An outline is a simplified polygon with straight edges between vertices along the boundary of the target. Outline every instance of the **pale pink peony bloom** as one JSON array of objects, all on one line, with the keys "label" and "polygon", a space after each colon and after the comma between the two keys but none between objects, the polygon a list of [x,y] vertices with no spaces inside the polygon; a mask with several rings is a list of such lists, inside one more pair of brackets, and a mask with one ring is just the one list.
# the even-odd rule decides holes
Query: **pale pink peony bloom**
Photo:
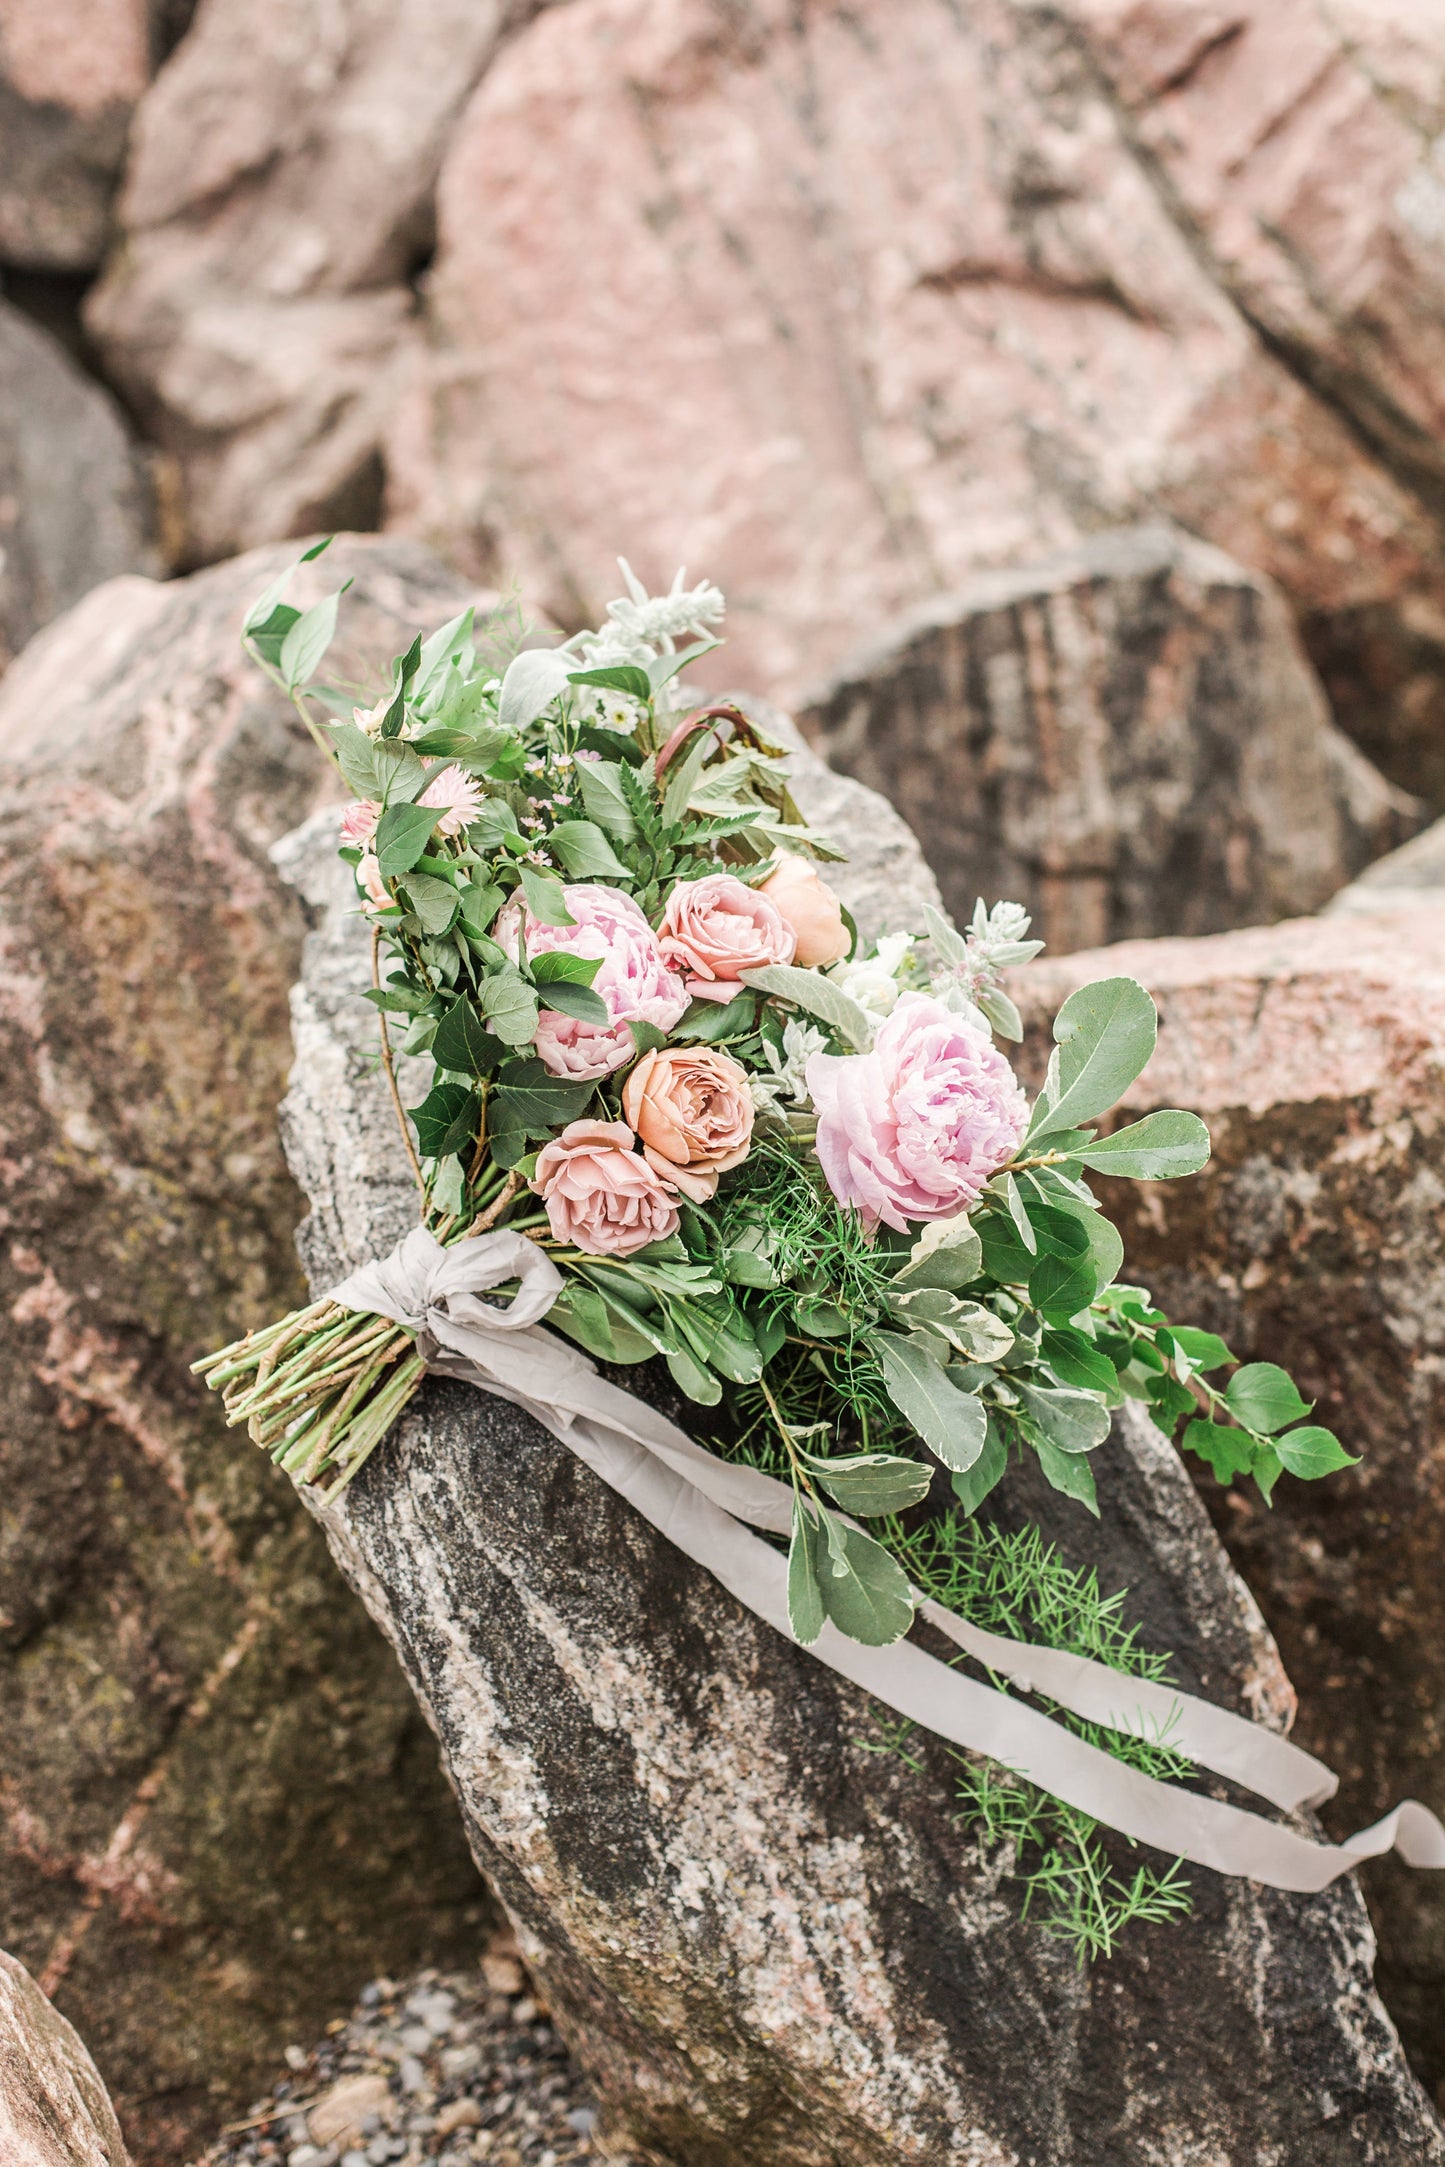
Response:
[{"label": "pale pink peony bloom", "polygon": [[1027,1125],[1027,1101],[1004,1055],[930,994],[905,993],[880,1028],[871,1052],[850,1056],[813,1055],[806,1068],[807,1085],[819,1115],[816,1150],[829,1186],[841,1204],[856,1207],[870,1226],[882,1221],[902,1233],[910,1222],[951,1216],[975,1203],[985,1184],[1015,1153]]},{"label": "pale pink peony bloom", "polygon": [[676,1232],[680,1219],[674,1195],[651,1165],[632,1148],[636,1138],[625,1123],[583,1120],[571,1123],[539,1153],[532,1187],[544,1200],[553,1237],[590,1254],[627,1256]]},{"label": "pale pink peony bloom", "polygon": [[719,1173],[740,1164],[749,1151],[754,1115],[746,1071],[726,1053],[707,1047],[651,1049],[631,1072],[623,1090],[623,1111],[637,1132],[646,1158],[655,1170],[695,1202],[704,1202],[715,1194]]},{"label": "pale pink peony bloom", "polygon": [[373,801],[363,800],[350,803],[344,808],[340,828],[341,844],[364,848],[372,841],[382,810],[381,805]]},{"label": "pale pink peony bloom", "polygon": [[720,873],[676,884],[665,908],[661,946],[679,967],[689,971],[688,990],[694,997],[727,1002],[745,989],[736,974],[743,969],[793,961],[796,937],[772,901],[731,874]]},{"label": "pale pink peony bloom", "polygon": [[757,891],[770,900],[795,935],[795,961],[804,968],[823,968],[847,957],[851,944],[838,897],[821,878],[813,862],[795,853],[783,852],[775,870]]},{"label": "pale pink peony bloom", "polygon": [[450,764],[435,775],[416,801],[420,806],[442,810],[436,827],[443,836],[455,837],[479,814],[485,794],[477,781],[455,764]]},{"label": "pale pink peony bloom", "polygon": [[[628,1023],[641,1020],[669,1032],[680,1021],[688,1006],[688,991],[663,954],[655,933],[637,904],[622,891],[600,884],[567,884],[562,891],[574,925],[555,928],[527,918],[526,944],[529,960],[552,950],[601,960],[591,986],[608,1007],[608,1025],[585,1022],[543,1008],[535,1043],[538,1056],[553,1073],[575,1081],[597,1081],[631,1061],[637,1049]],[[491,935],[511,958],[516,956],[524,916],[516,899],[503,910]]]}]

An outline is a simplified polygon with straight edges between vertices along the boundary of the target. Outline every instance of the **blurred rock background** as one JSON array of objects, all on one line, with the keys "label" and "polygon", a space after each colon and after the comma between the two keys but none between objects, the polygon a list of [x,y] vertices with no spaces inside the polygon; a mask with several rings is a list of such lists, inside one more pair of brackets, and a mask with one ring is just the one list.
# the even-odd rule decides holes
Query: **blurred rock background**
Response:
[{"label": "blurred rock background", "polygon": [[[1220,1152],[1188,1201],[1145,1194],[1126,1231],[1141,1274],[1245,1351],[1294,1360],[1367,1459],[1326,1498],[1209,1499],[1286,1652],[1315,1746],[1343,1764],[1357,1819],[1409,1788],[1445,1797],[1445,1677],[1433,1657],[1444,1326],[1437,1314],[1445,1023],[1435,1020],[1445,816],[1445,9],[1412,0],[758,0],[9,0],[0,9],[0,665],[0,792],[0,1275],[6,1322],[0,1563],[0,1935],[81,2027],[144,2167],[181,2160],[262,2082],[303,2019],[341,2016],[366,1977],[461,1960],[490,1916],[410,1699],[301,1518],[228,1441],[185,1367],[198,1349],[293,1295],[296,1199],[274,1136],[302,915],[265,854],[326,787],[311,749],[238,656],[237,620],[294,535],[351,529],[351,666],[361,679],[455,595],[506,586],[564,626],[591,620],[614,589],[618,548],[654,583],[685,562],[729,593],[731,637],[716,674],[790,704],[834,764],[884,790],[915,826],[949,904],[1016,894],[1067,962],[1040,992],[1124,963],[1164,1004],[1158,1087],[1210,1116]],[[1385,1866],[1364,1877],[1385,1942],[1380,1979],[1419,2069],[1445,2081],[1445,1899]],[[1240,933],[1329,906],[1305,929]]]}]

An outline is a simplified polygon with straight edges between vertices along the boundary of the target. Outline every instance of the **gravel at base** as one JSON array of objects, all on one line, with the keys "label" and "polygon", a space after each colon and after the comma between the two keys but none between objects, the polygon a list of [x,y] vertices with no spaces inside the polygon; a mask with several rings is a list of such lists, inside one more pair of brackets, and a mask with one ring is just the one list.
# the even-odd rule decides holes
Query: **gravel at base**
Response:
[{"label": "gravel at base", "polygon": [[401,1986],[382,1978],[366,1988],[351,2018],[335,2025],[315,2049],[287,2048],[288,2073],[238,2122],[267,2120],[225,2133],[197,2167],[469,2167],[473,2161],[504,2167],[604,2167],[605,2157],[590,2140],[597,2115],[584,2080],[530,1988],[513,1950],[499,1943],[485,1957],[480,1971],[459,1974],[424,1972]]}]

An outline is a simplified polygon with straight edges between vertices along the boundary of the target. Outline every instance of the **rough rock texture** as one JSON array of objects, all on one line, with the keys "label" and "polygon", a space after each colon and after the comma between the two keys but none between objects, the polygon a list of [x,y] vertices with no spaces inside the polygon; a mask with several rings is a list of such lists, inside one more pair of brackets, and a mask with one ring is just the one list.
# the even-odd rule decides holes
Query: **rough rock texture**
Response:
[{"label": "rough rock texture", "polygon": [[47,1999],[21,1964],[0,1950],[0,2155],[9,2167],[129,2167],[128,2154],[104,2084],[78,2035]]},{"label": "rough rock texture", "polygon": [[377,447],[414,337],[412,281],[430,253],[435,176],[457,112],[493,51],[510,9],[500,0],[344,0],[325,8],[272,0],[212,0],[160,76],[140,109],[120,216],[125,243],[89,304],[90,327],[169,462],[166,471],[178,555],[191,563],[318,525],[376,525],[383,483]]},{"label": "rough rock texture", "polygon": [[119,179],[131,112],[151,73],[151,18],[164,12],[142,0],[8,0],[0,16],[0,264],[73,273],[97,267],[108,237],[111,200]]},{"label": "rough rock texture", "polygon": [[4,667],[34,633],[96,585],[118,574],[150,569],[148,487],[121,416],[105,393],[83,376],[54,339],[0,299],[0,668]]},{"label": "rough rock texture", "polygon": [[1437,821],[1409,842],[1370,865],[1359,878],[1330,899],[1328,914],[1392,913],[1445,903],[1445,821]]},{"label": "rough rock texture", "polygon": [[[1282,1360],[1363,1464],[1318,1484],[1279,1483],[1272,1512],[1238,1489],[1221,1492],[1206,1471],[1200,1485],[1233,1556],[1257,1593],[1300,1693],[1299,1737],[1341,1773],[1342,1791],[1325,1816],[1334,1833],[1364,1825],[1406,1793],[1445,1807],[1445,1638],[1440,1561],[1445,1540],[1445,1280],[1440,1251],[1445,1185],[1445,914],[1431,909],[1291,923],[1204,940],[1129,943],[1022,974],[1038,1035],[1064,993],[1089,978],[1130,971],[1152,989],[1162,1013],[1159,1052],[1128,1103],[1196,1107],[1214,1132],[1214,1163],[1192,1182],[1111,1189],[1133,1270],[1178,1317],[1221,1331],[1240,1357]],[[1383,1861],[1362,1876],[1380,1938],[1379,1985],[1417,2067],[1433,2086],[1445,2081],[1445,1882]]]},{"label": "rough rock texture", "polygon": [[426,360],[389,441],[391,519],[508,571],[578,622],[606,592],[619,545],[653,578],[683,561],[715,575],[737,604],[728,668],[789,698],[921,600],[988,566],[1036,558],[1099,528],[1165,512],[1276,579],[1309,625],[1344,720],[1403,786],[1442,792],[1441,353],[1445,263],[1442,18],[1417,0],[1321,7],[1315,0],[921,0],[796,8],[784,0],[576,0],[539,18],[504,48],[468,106],[442,173]]},{"label": "rough rock texture", "polygon": [[1390,787],[1334,726],[1276,588],[1211,547],[1166,526],[1145,526],[1102,535],[1043,565],[978,575],[957,593],[925,606],[807,702],[800,719],[831,761],[884,793],[911,822],[955,916],[967,916],[978,894],[1023,901],[1055,952],[1141,934],[1210,932],[1313,910],[1415,823],[1416,803]]},{"label": "rough rock texture", "polygon": [[[1354,1887],[1299,1901],[1197,1874],[1197,1917],[1180,1929],[1143,1930],[1093,1973],[1018,1918],[1018,1890],[953,1820],[946,1755],[924,1749],[921,1773],[870,1751],[865,1700],[726,1597],[521,1412],[457,1385],[432,1384],[326,1522],[334,1553],[391,1640],[439,1736],[477,1856],[503,1896],[541,1990],[600,2093],[602,2143],[652,2167],[1087,2167],[1243,2167],[1445,2160],[1445,2142],[1369,1986],[1370,1934]],[[366,956],[331,859],[332,823],[319,817],[280,854],[318,908],[331,901],[295,1000],[297,1063],[287,1104],[287,1152],[313,1203],[301,1243],[317,1286],[396,1237],[411,1216],[399,1146],[368,1061],[373,1029],[356,995]],[[1177,1649],[1181,1678],[1279,1721],[1290,1692],[1250,1597],[1229,1570],[1186,1479],[1155,1433],[1134,1418],[1106,1446],[1104,1529],[1020,1494],[1113,1584],[1128,1581],[1151,1636]],[[862,797],[828,815],[841,841],[866,843],[879,809]],[[894,852],[894,907],[916,913],[924,888],[917,856]]]},{"label": "rough rock texture", "polygon": [[[136,578],[110,582],[34,642],[0,687],[0,1445],[0,1908],[8,1941],[90,2041],[144,2167],[187,2155],[196,2136],[249,2096],[301,2019],[344,2010],[369,1975],[471,1948],[479,1891],[427,1738],[384,1647],[340,1589],[294,1496],[186,1371],[193,1357],[285,1307],[301,1292],[289,1238],[300,1209],[274,1133],[290,1048],[285,1007],[304,929],[300,906],[274,873],[266,846],[328,787],[310,739],[239,650],[241,611],[293,553],[276,549],[167,587]],[[339,542],[325,577],[354,573],[341,666],[359,675],[456,606],[457,582],[415,544]]]}]

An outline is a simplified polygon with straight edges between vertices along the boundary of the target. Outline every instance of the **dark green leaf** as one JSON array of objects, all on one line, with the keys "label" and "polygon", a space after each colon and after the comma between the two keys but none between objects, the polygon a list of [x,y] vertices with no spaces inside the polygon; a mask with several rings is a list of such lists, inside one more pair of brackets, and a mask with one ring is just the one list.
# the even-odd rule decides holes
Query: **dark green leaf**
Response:
[{"label": "dark green leaf", "polygon": [[1068,1327],[1046,1329],[1042,1335],[1041,1348],[1044,1359],[1062,1383],[1075,1388],[1110,1395],[1118,1394],[1116,1366],[1083,1333]]},{"label": "dark green leaf", "polygon": [[501,1040],[486,1030],[470,1001],[464,997],[455,1001],[440,1020],[431,1050],[438,1066],[460,1073],[485,1074],[495,1067],[506,1051]]},{"label": "dark green leaf", "polygon": [[1240,1368],[1229,1381],[1225,1391],[1225,1399],[1231,1413],[1246,1427],[1266,1435],[1280,1430],[1309,1412],[1311,1404],[1304,1400],[1287,1372],[1273,1363],[1253,1363]]},{"label": "dark green leaf", "polygon": [[981,1214],[974,1223],[981,1240],[983,1265],[988,1275],[1002,1284],[1014,1285],[1027,1282],[1036,1261],[1025,1248],[1007,1214],[1001,1211],[989,1211]]},{"label": "dark green leaf", "polygon": [[592,985],[601,967],[601,958],[583,956],[560,950],[542,952],[530,964],[532,980],[540,987],[546,987],[558,982],[568,982],[585,987]]},{"label": "dark green leaf", "polygon": [[668,1043],[668,1034],[655,1025],[639,1019],[629,1019],[628,1028],[633,1041],[635,1052],[639,1057]]},{"label": "dark green leaf", "polygon": [[595,1091],[595,1084],[572,1082],[552,1074],[539,1059],[509,1060],[500,1072],[497,1096],[514,1120],[523,1124],[530,1134],[547,1134],[580,1117]]},{"label": "dark green leaf", "polygon": [[247,626],[247,636],[259,657],[274,669],[279,668],[279,659],[284,642],[290,630],[300,618],[301,612],[290,605],[278,603],[259,620]]},{"label": "dark green leaf", "polygon": [[611,1017],[604,998],[589,987],[566,980],[557,980],[545,984],[540,990],[542,1006],[584,1022],[604,1026],[610,1023]]},{"label": "dark green leaf", "polygon": [[1066,1258],[1049,1253],[1040,1257],[1028,1276],[1029,1298],[1039,1310],[1064,1321],[1088,1307],[1096,1291],[1096,1276],[1091,1257]]},{"label": "dark green leaf", "polygon": [[1359,1459],[1348,1454],[1331,1431],[1323,1427],[1311,1425],[1288,1430],[1274,1437],[1273,1447],[1285,1469],[1299,1479],[1315,1480],[1345,1467],[1359,1464]]},{"label": "dark green leaf", "polygon": [[1254,1454],[1249,1437],[1241,1430],[1201,1419],[1189,1422],[1182,1439],[1182,1447],[1204,1459],[1212,1468],[1218,1480],[1227,1485],[1236,1473],[1251,1472]]},{"label": "dark green leaf", "polygon": [[1111,1425],[1110,1411],[1088,1392],[1037,1386],[1020,1377],[1011,1377],[1024,1410],[1051,1444],[1065,1454],[1087,1453],[1097,1448],[1108,1435]]},{"label": "dark green leaf", "polygon": [[438,1159],[463,1149],[476,1135],[481,1104],[475,1092],[458,1083],[442,1083],[435,1086],[419,1106],[409,1110],[417,1134],[419,1150],[423,1157]]},{"label": "dark green leaf", "polygon": [[725,1003],[694,1000],[675,1032],[675,1038],[713,1042],[741,1037],[751,1031],[755,1022],[757,1005],[755,996],[746,992]]},{"label": "dark green leaf", "polygon": [[651,704],[652,686],[646,671],[638,666],[623,664],[571,671],[568,680],[571,684],[596,687],[619,691],[644,704]]},{"label": "dark green leaf", "polygon": [[380,870],[384,878],[391,880],[411,870],[424,853],[439,816],[438,810],[409,804],[391,805],[382,814],[376,830],[375,845]]},{"label": "dark green leaf", "polygon": [[588,816],[616,840],[625,844],[636,840],[637,826],[622,789],[619,768],[609,761],[587,761],[577,763],[577,783]]},{"label": "dark green leaf", "polygon": [[1187,1327],[1171,1327],[1171,1336],[1179,1351],[1186,1357],[1192,1370],[1206,1373],[1232,1363],[1234,1359],[1225,1342],[1215,1334]]},{"label": "dark green leaf", "polygon": [[457,890],[450,882],[413,870],[404,876],[402,882],[407,898],[426,934],[434,938],[444,934],[451,926],[457,914],[460,898]]}]

